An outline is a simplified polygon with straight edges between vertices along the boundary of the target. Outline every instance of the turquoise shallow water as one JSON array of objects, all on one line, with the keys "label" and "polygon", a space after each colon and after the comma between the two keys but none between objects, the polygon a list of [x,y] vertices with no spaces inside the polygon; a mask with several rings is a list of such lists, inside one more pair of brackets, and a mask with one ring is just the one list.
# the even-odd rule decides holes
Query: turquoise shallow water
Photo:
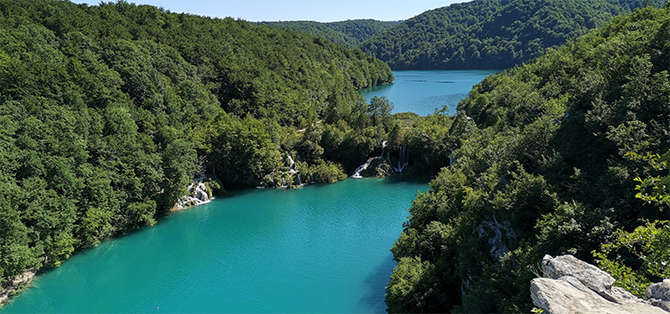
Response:
[{"label": "turquoise shallow water", "polygon": [[406,182],[390,179],[349,179],[339,183],[306,187],[296,190],[250,190],[232,193],[213,202],[170,215],[154,227],[144,229],[103,243],[99,246],[77,254],[61,266],[38,277],[34,282],[35,286],[20,295],[0,311],[4,313],[33,313],[42,312],[75,313],[220,312],[251,313],[283,312],[322,313],[381,313],[385,311],[384,290],[395,263],[389,250],[399,235],[417,190],[425,191],[428,187],[426,182]]},{"label": "turquoise shallow water", "polygon": [[374,96],[386,96],[395,106],[393,113],[406,112],[412,112],[422,115],[433,114],[436,108],[441,109],[443,105],[447,105],[450,114],[455,114],[458,102],[466,97],[474,85],[482,81],[486,76],[500,72],[489,70],[413,70],[409,71],[393,71],[396,80],[394,84],[364,89],[359,92],[368,100]]}]

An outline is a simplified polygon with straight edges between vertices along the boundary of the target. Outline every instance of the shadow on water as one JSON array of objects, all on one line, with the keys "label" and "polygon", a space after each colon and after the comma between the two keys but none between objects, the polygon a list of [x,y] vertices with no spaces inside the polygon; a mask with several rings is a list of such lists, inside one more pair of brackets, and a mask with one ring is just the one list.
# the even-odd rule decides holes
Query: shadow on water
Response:
[{"label": "shadow on water", "polygon": [[366,308],[369,309],[369,313],[386,313],[387,307],[385,301],[385,289],[390,279],[391,274],[396,263],[392,258],[392,254],[389,253],[388,257],[381,265],[377,266],[369,276],[365,279],[364,283],[366,292],[359,302]]},{"label": "shadow on water", "polygon": [[389,88],[397,83],[394,83],[392,84],[383,85],[371,87],[359,90],[359,94],[363,95],[367,93],[375,92]]},{"label": "shadow on water", "polygon": [[403,175],[399,175],[397,174],[388,177],[381,181],[384,184],[396,184],[400,183],[421,184],[428,184],[431,180],[430,178],[426,177],[415,177]]}]

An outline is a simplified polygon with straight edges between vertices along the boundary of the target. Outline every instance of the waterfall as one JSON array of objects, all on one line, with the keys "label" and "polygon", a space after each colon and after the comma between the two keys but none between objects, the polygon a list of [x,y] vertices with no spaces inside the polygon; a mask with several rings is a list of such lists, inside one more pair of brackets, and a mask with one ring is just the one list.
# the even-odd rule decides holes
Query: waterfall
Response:
[{"label": "waterfall", "polygon": [[408,160],[409,156],[409,152],[406,146],[402,146],[400,149],[399,154],[398,167],[394,169],[397,172],[402,173],[403,171],[409,164]]},{"label": "waterfall", "polygon": [[294,165],[295,163],[292,157],[289,153],[287,153],[287,157],[289,161],[289,168],[290,170],[294,170]]},{"label": "waterfall", "polygon": [[365,170],[369,167],[373,160],[378,159],[374,157],[370,158],[369,158],[365,164],[363,164],[357,168],[351,178],[364,178],[359,173]]},{"label": "waterfall", "polygon": [[422,154],[423,159],[425,160],[426,164],[430,166],[431,164],[430,156],[424,154],[423,156]]},{"label": "waterfall", "polygon": [[[280,188],[288,188],[296,186],[299,187],[305,185],[302,181],[302,177],[300,173],[296,168],[296,164],[293,158],[290,153],[286,153],[286,160],[283,156],[280,160],[288,161],[288,168],[285,164],[277,169],[273,170],[273,172],[265,176],[265,178],[259,184],[257,188],[273,187]],[[293,184],[297,178],[298,183],[297,185],[293,185]]]},{"label": "waterfall", "polygon": [[183,196],[179,199],[175,205],[176,210],[180,210],[187,207],[199,205],[207,203],[211,201],[214,197],[210,197],[211,193],[204,182],[206,177],[202,176],[193,181],[187,188],[187,195]]},{"label": "waterfall", "polygon": [[383,141],[382,144],[382,149],[381,153],[379,157],[376,158],[378,159],[383,159],[384,155],[384,150],[388,147],[388,143],[387,141]]},{"label": "waterfall", "polygon": [[[382,145],[382,150],[380,156],[376,157],[372,157],[367,160],[367,162],[359,166],[355,171],[351,178],[363,178],[363,177],[360,173],[368,168],[373,161],[377,159],[384,159],[384,151],[387,146],[388,146],[388,142],[383,140]],[[387,155],[388,157],[388,152]]]}]

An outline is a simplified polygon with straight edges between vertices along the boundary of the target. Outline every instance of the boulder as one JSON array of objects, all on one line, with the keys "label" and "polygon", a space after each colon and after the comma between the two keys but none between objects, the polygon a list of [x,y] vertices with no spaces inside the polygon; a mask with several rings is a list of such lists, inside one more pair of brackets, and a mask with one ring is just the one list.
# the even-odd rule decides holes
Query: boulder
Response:
[{"label": "boulder", "polygon": [[667,311],[670,312],[670,279],[665,279],[663,281],[649,286],[646,291],[645,297],[650,303]]},{"label": "boulder", "polygon": [[664,298],[670,287],[670,281],[668,280],[649,288],[647,292],[652,298],[648,301],[642,300],[621,288],[612,286],[615,280],[612,276],[596,267],[569,255],[561,256],[554,258],[546,254],[542,262],[542,268],[545,278],[536,278],[531,281],[531,297],[535,306],[541,309],[547,314],[580,313],[590,314],[597,313],[621,314],[626,313],[668,314],[663,306],[663,302],[668,302]]},{"label": "boulder", "polygon": [[604,292],[612,288],[612,286],[615,280],[612,276],[592,265],[578,259],[571,255],[564,255],[553,258],[549,255],[545,255],[542,262],[542,269],[545,277],[555,279],[568,275],[576,278],[589,288],[597,292]]}]

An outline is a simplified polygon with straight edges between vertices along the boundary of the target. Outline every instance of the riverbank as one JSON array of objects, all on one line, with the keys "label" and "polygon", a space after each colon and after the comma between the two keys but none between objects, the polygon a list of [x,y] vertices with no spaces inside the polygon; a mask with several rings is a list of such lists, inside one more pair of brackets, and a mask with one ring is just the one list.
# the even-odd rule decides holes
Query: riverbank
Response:
[{"label": "riverbank", "polygon": [[282,312],[385,313],[384,290],[394,265],[389,249],[400,233],[416,191],[426,192],[428,179],[419,181],[397,176],[385,179],[351,179],[332,184],[316,184],[297,189],[232,189],[210,203],[169,215],[153,227],[146,228],[102,242],[99,246],[77,253],[59,267],[41,273],[34,280],[34,286],[14,297],[0,313],[52,313],[103,312],[126,313],[150,312],[159,307],[161,311],[198,313],[209,313],[222,311],[266,313]]},{"label": "riverbank", "polygon": [[0,291],[0,309],[4,303],[11,299],[12,295],[13,296],[28,286],[37,273],[37,269],[32,268],[26,271],[22,274],[14,278],[11,285],[1,290]]}]

